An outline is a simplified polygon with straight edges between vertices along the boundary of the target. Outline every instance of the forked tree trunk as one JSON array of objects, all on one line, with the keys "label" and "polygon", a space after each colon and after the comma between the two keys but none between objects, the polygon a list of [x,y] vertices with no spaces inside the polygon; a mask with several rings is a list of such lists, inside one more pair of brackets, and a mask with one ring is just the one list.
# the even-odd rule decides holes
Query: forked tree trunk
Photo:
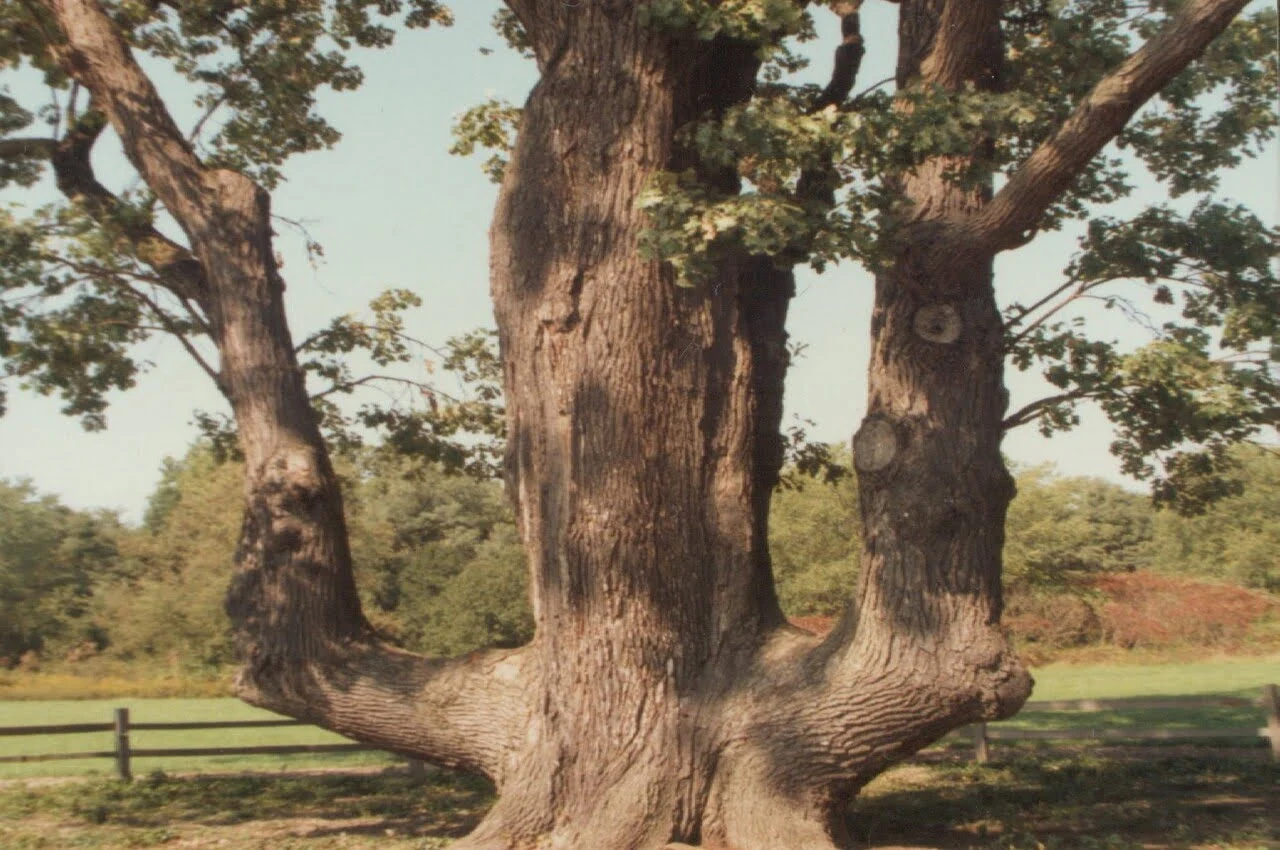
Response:
[{"label": "forked tree trunk", "polygon": [[[766,542],[769,499],[782,459],[779,429],[792,277],[766,258],[728,257],[710,282],[684,290],[659,263],[640,258],[638,196],[653,172],[697,166],[675,142],[682,123],[749,97],[758,63],[749,45],[681,38],[639,24],[630,1],[509,0],[533,41],[543,77],[530,97],[493,223],[492,277],[509,406],[508,481],[530,562],[537,635],[530,647],[437,662],[380,645],[366,626],[356,598],[338,488],[292,351],[272,256],[267,195],[242,176],[201,166],[96,0],[45,0],[67,38],[59,59],[102,105],[134,164],[184,229],[203,272],[194,294],[214,325],[222,387],[234,408],[246,457],[248,511],[229,608],[246,658],[238,689],[247,700],[400,752],[485,773],[498,783],[499,802],[459,850],[656,850],[672,841],[730,850],[831,850],[840,843],[845,803],[875,774],[957,726],[1016,712],[1031,684],[999,632],[1001,542],[1012,485],[998,452],[1003,408],[1001,326],[990,279],[993,254],[1017,241],[1058,191],[1137,108],[1227,24],[1243,0],[1191,0],[1169,29],[1128,62],[1028,163],[1038,179],[1014,178],[1000,194],[958,188],[943,172],[965,162],[929,162],[903,181],[899,253],[877,279],[868,414],[853,441],[863,509],[863,572],[851,611],[823,642],[784,624],[774,591]],[[999,0],[902,0],[900,83],[999,85]]]},{"label": "forked tree trunk", "polygon": [[[492,275],[510,412],[509,479],[531,563],[538,637],[531,648],[542,676],[527,743],[494,811],[468,846],[504,848],[547,838],[551,847],[649,848],[668,838],[742,850],[831,847],[848,794],[888,764],[969,719],[1006,715],[1024,699],[1029,685],[998,634],[1000,531],[1011,486],[1000,460],[1001,334],[991,289],[990,255],[973,257],[958,272],[932,229],[923,229],[880,285],[872,416],[861,435],[875,443],[876,468],[862,464],[868,546],[861,622],[822,647],[783,626],[772,590],[765,538],[768,502],[780,461],[778,434],[791,275],[761,257],[727,261],[714,279],[690,290],[675,286],[669,269],[637,256],[638,237],[647,224],[636,198],[653,172],[689,167],[672,131],[699,115],[748,97],[757,62],[742,44],[676,40],[600,3],[555,13],[552,42],[542,46],[542,79],[529,100],[494,222]],[[968,326],[942,341],[918,317],[919,309]],[[538,44],[536,11],[515,3]]]}]

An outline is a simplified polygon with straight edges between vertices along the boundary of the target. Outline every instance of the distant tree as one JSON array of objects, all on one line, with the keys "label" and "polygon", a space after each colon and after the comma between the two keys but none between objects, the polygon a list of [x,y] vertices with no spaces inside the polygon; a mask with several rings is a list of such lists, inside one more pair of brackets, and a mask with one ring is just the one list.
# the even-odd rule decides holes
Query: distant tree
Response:
[{"label": "distant tree", "polygon": [[1021,470],[1017,475],[1017,495],[1011,504],[1006,525],[1005,565],[1007,585],[1016,590],[1059,591],[1102,573],[1131,571],[1145,566],[1155,513],[1148,498],[1098,478],[1060,477],[1050,465]]},{"label": "distant tree", "polygon": [[197,443],[184,457],[165,461],[162,478],[148,504],[142,528],[119,535],[119,547],[128,572],[116,580],[100,582],[95,588],[95,616],[108,641],[109,656],[142,662],[177,662],[189,668],[213,669],[233,661],[230,627],[223,608],[230,577],[225,564],[234,557],[243,511],[243,470],[237,463],[220,463],[207,442]]},{"label": "distant tree", "polygon": [[1231,582],[1242,586],[1280,592],[1280,455],[1274,447],[1240,446],[1231,453],[1238,469],[1232,476],[1238,492],[1219,501],[1200,516],[1182,517],[1164,513],[1156,517],[1149,558],[1153,570],[1197,578]]},{"label": "distant tree", "polygon": [[[769,521],[769,539],[780,604],[788,616],[839,616],[848,605],[848,588],[855,585],[861,551],[857,486],[856,476],[850,472],[833,481],[804,475],[793,466],[784,469],[784,481],[789,482],[774,494]],[[832,447],[829,456],[834,463],[846,468],[850,461],[847,448]]]},{"label": "distant tree", "polygon": [[31,483],[0,481],[0,667],[15,664],[25,652],[67,647],[80,641],[101,639],[88,618],[94,582],[106,580],[120,566],[114,538],[120,527],[113,514],[76,512],[60,504],[54,496],[40,495]]},{"label": "distant tree", "polygon": [[375,624],[384,629],[401,644],[418,651],[452,654],[488,646],[517,646],[531,636],[532,622],[527,597],[527,572],[511,509],[498,483],[450,475],[443,467],[383,448],[339,464],[350,469],[347,505],[357,582]]}]

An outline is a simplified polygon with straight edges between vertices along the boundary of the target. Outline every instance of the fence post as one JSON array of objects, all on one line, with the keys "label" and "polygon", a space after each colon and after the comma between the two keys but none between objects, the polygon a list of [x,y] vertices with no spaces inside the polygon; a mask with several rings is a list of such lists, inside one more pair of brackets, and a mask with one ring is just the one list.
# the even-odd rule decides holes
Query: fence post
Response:
[{"label": "fence post", "polygon": [[131,781],[129,726],[129,708],[115,708],[114,713],[114,735],[116,766],[119,778],[125,781]]},{"label": "fence post", "polygon": [[989,760],[989,753],[987,731],[987,724],[984,722],[980,722],[971,726],[974,746],[974,759],[977,764],[986,764]]},{"label": "fence post", "polygon": [[1273,761],[1280,761],[1280,688],[1275,684],[1268,684],[1263,686],[1263,702],[1267,715],[1269,739]]}]

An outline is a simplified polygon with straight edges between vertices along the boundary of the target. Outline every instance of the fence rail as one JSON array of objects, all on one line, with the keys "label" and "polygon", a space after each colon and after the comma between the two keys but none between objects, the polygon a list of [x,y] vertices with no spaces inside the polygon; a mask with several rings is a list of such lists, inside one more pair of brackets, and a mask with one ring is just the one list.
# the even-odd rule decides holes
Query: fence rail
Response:
[{"label": "fence rail", "polygon": [[[1264,685],[1260,699],[1202,697],[1146,699],[1051,701],[1027,702],[1022,711],[1067,711],[1088,712],[1218,707],[1263,707],[1267,725],[1262,727],[1174,728],[1073,728],[1039,729],[991,728],[991,724],[979,723],[955,733],[972,736],[975,762],[984,763],[989,760],[991,741],[1042,740],[1144,740],[1269,739],[1273,759],[1280,762],[1280,686]],[[380,749],[360,744],[307,744],[196,748],[133,748],[130,742],[131,731],[168,731],[309,726],[294,719],[156,723],[131,723],[128,708],[116,708],[111,723],[101,723],[0,727],[0,737],[112,732],[115,746],[110,750],[0,756],[0,764],[79,759],[115,759],[117,775],[126,780],[132,779],[132,759],[224,755],[279,755],[311,753],[370,752]]]},{"label": "fence rail", "polygon": [[112,732],[114,737],[113,750],[47,754],[32,754],[0,756],[0,764],[79,759],[113,758],[116,763],[116,774],[126,780],[132,779],[132,760],[136,758],[152,758],[239,755],[284,755],[314,753],[374,752],[380,749],[356,743],[267,745],[190,748],[136,748],[131,745],[130,733],[136,731],[171,731],[284,727],[303,727],[311,725],[297,720],[259,720],[153,723],[134,723],[130,721],[129,708],[116,708],[111,723],[0,727],[0,737]]}]

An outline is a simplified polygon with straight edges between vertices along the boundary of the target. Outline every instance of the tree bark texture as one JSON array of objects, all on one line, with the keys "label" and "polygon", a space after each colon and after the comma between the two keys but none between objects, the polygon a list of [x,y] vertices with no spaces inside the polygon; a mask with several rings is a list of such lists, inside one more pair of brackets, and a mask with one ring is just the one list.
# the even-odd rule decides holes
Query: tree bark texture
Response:
[{"label": "tree bark texture", "polygon": [[[999,196],[944,179],[963,159],[932,160],[901,181],[897,254],[876,279],[867,416],[853,439],[864,525],[863,573],[848,614],[824,641],[786,625],[774,593],[767,543],[768,502],[782,463],[780,424],[792,273],[768,257],[731,256],[697,288],[676,287],[669,269],[637,252],[645,221],[636,200],[655,172],[699,167],[675,134],[682,124],[749,98],[759,63],[750,44],[684,37],[638,24],[633,1],[509,0],[535,50],[542,77],[530,96],[493,221],[491,279],[505,372],[509,431],[507,482],[529,558],[537,632],[530,647],[448,660],[425,659],[379,644],[358,607],[338,488],[293,354],[272,250],[268,195],[244,176],[200,164],[96,0],[44,0],[66,37],[58,56],[106,114],[131,160],[186,233],[192,263],[174,290],[199,301],[219,349],[218,381],[235,411],[245,455],[248,507],[229,606],[246,662],[237,687],[245,699],[389,749],[487,774],[500,788],[499,802],[459,850],[655,850],[671,843],[729,850],[831,850],[841,844],[844,805],[875,774],[961,724],[1009,716],[1026,700],[1031,682],[999,632],[1003,517],[1014,487],[998,452],[1004,409],[1002,330],[992,288],[992,261],[1009,231],[1030,228],[1046,202],[1013,179]],[[1000,4],[994,0],[901,0],[899,85],[1000,86]],[[1180,17],[1204,13],[1224,27],[1239,0],[1191,0]],[[1038,153],[1027,167],[1048,168],[1059,183],[1088,159],[1047,160]],[[1148,61],[1136,70],[1135,93],[1153,91],[1142,69],[1170,67]],[[1184,63],[1197,53],[1176,40],[1161,42]],[[1080,127],[1105,134],[1086,114]]]}]

